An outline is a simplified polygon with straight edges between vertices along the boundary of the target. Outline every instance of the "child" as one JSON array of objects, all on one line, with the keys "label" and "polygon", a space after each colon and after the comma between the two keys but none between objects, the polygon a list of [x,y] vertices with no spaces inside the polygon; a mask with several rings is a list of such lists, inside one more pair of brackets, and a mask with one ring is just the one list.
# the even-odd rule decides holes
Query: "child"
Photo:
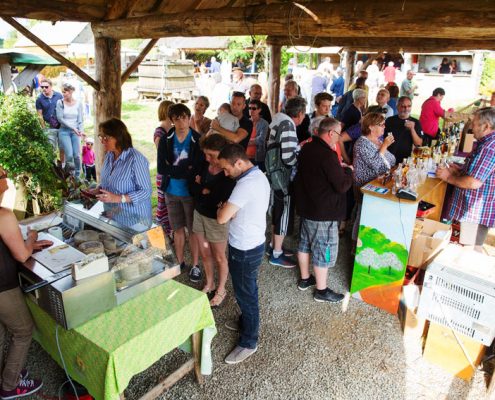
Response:
[{"label": "child", "polygon": [[85,173],[85,177],[87,181],[96,180],[95,158],[95,154],[93,150],[94,138],[86,138],[86,143],[82,150],[82,156],[83,168]]},{"label": "child", "polygon": [[[221,127],[228,130],[232,132],[236,132],[240,125],[238,118],[231,114],[231,109],[229,103],[223,103],[218,109],[217,119]],[[219,133],[211,129],[207,134],[215,133]]]}]

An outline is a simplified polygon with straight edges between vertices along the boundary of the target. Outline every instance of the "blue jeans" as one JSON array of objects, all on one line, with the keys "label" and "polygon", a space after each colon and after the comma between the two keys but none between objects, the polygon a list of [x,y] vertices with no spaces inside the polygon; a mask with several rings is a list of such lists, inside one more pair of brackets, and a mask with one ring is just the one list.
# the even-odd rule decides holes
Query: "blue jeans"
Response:
[{"label": "blue jeans", "polygon": [[77,135],[76,135],[72,129],[63,127],[59,129],[59,146],[64,152],[65,158],[65,162],[73,164],[75,168],[75,176],[78,177],[80,176],[81,168],[81,138]]},{"label": "blue jeans", "polygon": [[229,245],[228,263],[236,299],[241,311],[239,328],[240,328],[239,346],[252,349],[256,348],[259,334],[259,320],[258,287],[257,283],[258,273],[264,254],[265,245],[261,244],[260,246],[246,251],[239,250]]}]

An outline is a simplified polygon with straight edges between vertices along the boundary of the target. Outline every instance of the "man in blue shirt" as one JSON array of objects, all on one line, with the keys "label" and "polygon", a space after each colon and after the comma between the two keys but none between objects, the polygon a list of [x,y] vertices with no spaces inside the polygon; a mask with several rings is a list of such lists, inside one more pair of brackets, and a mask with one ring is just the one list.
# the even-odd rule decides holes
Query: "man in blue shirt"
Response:
[{"label": "man in blue shirt", "polygon": [[341,70],[340,67],[337,71],[337,78],[333,81],[331,86],[330,88],[330,92],[334,94],[335,102],[332,108],[332,114],[335,116],[337,112],[339,105],[339,103],[344,93],[344,86],[345,82],[344,81],[342,68]]},{"label": "man in blue shirt", "polygon": [[186,226],[189,234],[189,244],[193,261],[193,266],[189,272],[189,277],[192,282],[201,282],[201,271],[198,265],[199,250],[197,244],[192,235],[193,214],[194,210],[193,199],[189,191],[189,183],[196,175],[200,168],[203,157],[199,145],[200,134],[189,127],[191,113],[188,107],[183,104],[174,104],[169,107],[168,115],[175,127],[160,139],[158,150],[158,171],[162,176],[162,184],[161,188],[164,192],[171,226],[174,232],[174,245],[177,258],[182,268],[185,268],[184,251],[186,237],[185,230]]},{"label": "man in blue shirt", "polygon": [[42,91],[36,100],[35,106],[39,116],[41,125],[45,131],[55,151],[57,150],[58,140],[58,129],[60,125],[56,116],[56,105],[57,101],[63,99],[62,94],[53,90],[51,80],[45,78],[41,82],[40,86]]}]

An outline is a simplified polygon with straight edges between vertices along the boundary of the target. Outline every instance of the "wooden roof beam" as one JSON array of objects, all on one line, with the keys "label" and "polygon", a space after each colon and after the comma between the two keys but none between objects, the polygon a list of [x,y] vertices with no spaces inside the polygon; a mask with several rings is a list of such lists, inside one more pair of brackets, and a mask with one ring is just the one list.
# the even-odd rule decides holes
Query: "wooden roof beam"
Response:
[{"label": "wooden roof beam", "polygon": [[422,52],[459,51],[466,50],[491,50],[495,51],[495,40],[450,39],[419,38],[369,37],[316,37],[302,37],[298,39],[291,39],[286,36],[268,36],[267,40],[267,44],[286,46],[308,46],[317,47],[340,46],[349,49],[360,51],[373,51],[385,50],[389,51]]},{"label": "wooden roof beam", "polygon": [[74,2],[68,2],[64,0],[39,0],[35,1],[29,0],[2,0],[0,3],[0,16],[25,18],[54,21],[62,20],[71,21],[81,21],[86,22],[101,21],[106,13],[106,7],[92,4],[78,4]]},{"label": "wooden roof beam", "polygon": [[[316,24],[312,17],[291,3],[280,3],[242,8],[228,7],[190,11],[181,13],[157,15],[123,19],[93,24],[95,35],[119,39],[142,38],[157,38],[171,36],[203,36],[261,34],[280,36],[291,34],[297,37],[300,33],[309,36],[361,37],[365,36],[388,37],[417,37],[450,38],[468,37],[474,39],[490,39],[495,37],[495,2],[483,0],[462,1],[458,0],[439,0],[435,2],[434,13],[430,2],[417,0],[406,2],[403,10],[403,3],[392,0],[375,1],[361,0],[350,1],[336,0],[332,2],[309,2],[303,4],[320,19],[321,24]],[[483,22],[480,23],[479,15],[483,15]]]},{"label": "wooden roof beam", "polygon": [[97,91],[98,91],[100,87],[99,83],[92,78],[75,64],[60,54],[43,41],[33,34],[29,30],[19,23],[14,19],[10,17],[2,17],[4,21],[9,24],[22,34],[41,48],[47,53],[62,64],[73,70],[73,72],[90,85]]}]

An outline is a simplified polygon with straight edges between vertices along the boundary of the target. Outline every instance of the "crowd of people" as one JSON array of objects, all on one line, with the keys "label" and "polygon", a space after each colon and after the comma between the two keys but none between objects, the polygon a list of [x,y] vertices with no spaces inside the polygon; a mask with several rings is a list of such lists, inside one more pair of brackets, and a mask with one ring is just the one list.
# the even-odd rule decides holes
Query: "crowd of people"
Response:
[{"label": "crowd of people", "polygon": [[[380,88],[376,93],[376,104],[368,106],[367,72],[362,70],[357,79],[344,94],[339,72],[330,86],[339,90],[338,95],[324,90],[313,95],[313,112],[309,114],[307,101],[298,95],[300,87],[292,78],[286,80],[279,111],[273,115],[262,100],[262,88],[257,84],[250,86],[246,92],[232,92],[230,103],[220,106],[217,117],[211,120],[204,116],[210,102],[204,95],[196,99],[193,114],[186,105],[163,101],[158,108],[158,125],[152,137],[157,149],[157,176],[158,202],[155,219],[172,239],[178,261],[192,282],[201,283],[212,307],[220,307],[227,295],[226,283],[230,272],[235,297],[241,312],[238,319],[227,324],[228,328],[240,332],[237,345],[224,360],[229,364],[241,363],[257,351],[260,326],[258,294],[258,271],[266,253],[269,264],[281,268],[299,268],[299,278],[294,285],[301,291],[314,287],[313,299],[318,302],[337,303],[345,296],[328,288],[328,270],[335,266],[344,224],[351,222],[354,208],[355,215],[351,238],[356,242],[362,198],[359,189],[411,155],[413,147],[429,143],[438,136],[440,118],[449,114],[440,106],[446,91],[438,87],[423,105],[419,120],[411,116],[414,87],[411,72],[393,111],[389,103],[391,90]],[[485,107],[474,112],[471,129],[478,144],[462,166],[454,164],[437,168],[436,176],[454,187],[450,218],[460,221],[462,242],[481,251],[489,229],[495,226],[495,107]],[[26,241],[22,240],[14,214],[0,207],[0,220],[5,228],[0,233],[0,346],[5,342],[5,328],[14,334],[14,338],[2,364],[0,396],[5,399],[33,393],[41,387],[41,381],[28,379],[23,367],[31,338],[32,324],[15,277],[15,262],[26,260],[34,250],[50,244],[37,239],[36,232],[29,232]],[[98,125],[98,136],[106,152],[99,186],[95,193],[110,217],[145,225],[152,220],[150,172],[148,160],[133,147],[131,136],[122,120],[113,118]],[[76,172],[80,169],[81,107],[72,97],[73,87],[69,84],[63,85],[63,95],[53,91],[50,80],[41,81],[42,93],[37,100],[36,107],[48,136],[54,145],[58,142],[68,163],[73,163]],[[92,142],[88,140],[81,154],[86,173],[93,174],[94,156],[91,152]],[[295,212],[299,217],[297,250],[288,247],[285,238],[295,232]],[[5,192],[7,172],[0,168],[0,196]],[[190,248],[192,265],[186,265],[185,246]],[[267,212],[270,216],[269,240],[266,244]]]}]

